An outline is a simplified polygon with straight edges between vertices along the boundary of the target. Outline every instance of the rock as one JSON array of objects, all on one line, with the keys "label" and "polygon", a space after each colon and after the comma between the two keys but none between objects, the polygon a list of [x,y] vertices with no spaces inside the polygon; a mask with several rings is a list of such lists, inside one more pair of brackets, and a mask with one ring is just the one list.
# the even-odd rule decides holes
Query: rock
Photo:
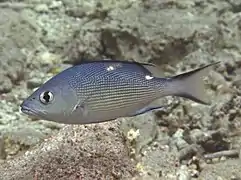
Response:
[{"label": "rock", "polygon": [[201,180],[204,179],[217,179],[215,178],[220,177],[223,179],[229,179],[232,177],[236,177],[236,179],[240,179],[241,178],[240,165],[241,167],[240,160],[228,160],[221,163],[211,164],[207,165],[200,174],[199,178],[197,178]]},{"label": "rock", "polygon": [[174,135],[173,133],[173,138],[178,138],[176,139],[183,138],[183,136],[184,130],[182,129],[178,129],[175,133]]},{"label": "rock", "polygon": [[0,179],[8,180],[21,179],[25,177],[41,179],[55,179],[64,180],[66,179],[73,180],[77,178],[89,180],[96,179],[119,179],[128,178],[134,176],[136,172],[134,169],[134,164],[129,158],[121,136],[116,123],[109,123],[96,125],[78,126],[67,126],[61,130],[50,139],[33,149],[28,151],[23,155],[18,157],[13,160],[9,160],[4,166],[0,168],[1,173],[0,175]]},{"label": "rock", "polygon": [[182,129],[178,129],[175,133],[174,135],[173,133],[172,139],[172,143],[175,144],[175,145],[179,151],[180,150],[183,149],[188,146],[188,144],[183,138],[183,134],[184,130]]},{"label": "rock", "polygon": [[178,150],[180,150],[185,148],[189,145],[188,144],[184,139],[178,138],[174,140],[174,141],[176,145]]},{"label": "rock", "polygon": [[92,21],[85,22],[85,28],[81,28],[75,32],[74,36],[69,39],[69,43],[66,49],[66,54],[73,63],[79,62],[83,59],[97,59],[105,57],[105,58],[124,59],[128,60],[130,59],[143,62],[147,62],[150,61],[159,64],[170,62],[177,62],[191,52],[195,50],[195,45],[192,43],[200,40],[195,38],[195,32],[206,34],[210,36],[215,35],[215,31],[216,19],[214,16],[208,17],[199,14],[198,16],[193,12],[189,12],[183,9],[168,8],[159,10],[156,1],[151,1],[147,9],[144,4],[135,1],[130,8],[125,9],[121,8],[109,9],[102,21],[98,18],[96,18]]},{"label": "rock", "polygon": [[12,83],[10,79],[11,78],[6,78],[6,76],[2,73],[0,73],[0,93],[6,93],[10,92],[13,87]]},{"label": "rock", "polygon": [[37,34],[31,26],[21,15],[21,14],[14,11],[6,8],[0,10],[0,48],[0,60],[1,58],[0,65],[0,93],[6,93],[10,91],[13,85],[18,83],[19,81],[23,80],[24,68],[26,65],[26,57],[23,51],[31,51],[40,44]]},{"label": "rock", "polygon": [[179,169],[177,173],[177,179],[180,180],[190,180],[191,178],[191,176],[188,168],[186,167],[188,166],[182,165]]},{"label": "rock", "polygon": [[2,136],[0,136],[0,160],[6,159],[7,154],[5,150],[5,146],[4,137]]},{"label": "rock", "polygon": [[204,140],[205,134],[204,132],[199,129],[192,129],[194,130],[190,131],[190,139],[193,143],[198,144],[203,140]]},{"label": "rock", "polygon": [[32,89],[39,87],[43,82],[42,83],[42,79],[34,77],[35,78],[31,78],[31,79],[27,81],[27,88]]},{"label": "rock", "polygon": [[177,162],[176,156],[176,152],[172,150],[171,152],[169,148],[162,148],[162,146],[159,146],[158,148],[146,150],[147,151],[143,153],[145,154],[140,160],[144,170],[143,169],[143,174],[146,174],[146,179],[151,179],[149,178],[158,179],[171,179],[170,176],[174,176],[175,178],[173,179],[176,179],[176,171],[179,169],[177,168],[179,167],[175,166]]},{"label": "rock", "polygon": [[45,13],[49,11],[49,9],[47,5],[45,4],[40,4],[36,6],[35,9],[36,12]]},{"label": "rock", "polygon": [[178,158],[179,161],[181,162],[181,161],[190,159],[194,156],[202,152],[200,147],[197,145],[194,144],[187,146],[179,151]]},{"label": "rock", "polygon": [[61,2],[63,1],[52,1],[52,2],[49,7],[51,9],[56,9],[61,7],[63,3]]},{"label": "rock", "polygon": [[[139,155],[142,153],[143,149],[147,148],[149,144],[153,142],[156,138],[158,133],[157,131],[157,127],[154,115],[150,115],[150,113],[146,113],[148,114],[144,114],[137,117],[129,118],[120,118],[122,119],[121,124],[121,129],[124,134],[126,138],[130,143],[132,147],[131,148],[135,149],[135,155]],[[133,128],[137,134],[138,132],[138,134],[133,137],[128,137],[129,133],[129,132],[133,131]]]}]

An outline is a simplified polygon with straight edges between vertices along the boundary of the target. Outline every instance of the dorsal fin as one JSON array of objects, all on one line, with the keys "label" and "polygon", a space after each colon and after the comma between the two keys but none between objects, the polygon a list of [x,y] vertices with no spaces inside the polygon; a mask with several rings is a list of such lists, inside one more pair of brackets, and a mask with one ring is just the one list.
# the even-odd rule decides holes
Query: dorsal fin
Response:
[{"label": "dorsal fin", "polygon": [[108,60],[110,59],[102,60],[89,60],[85,59],[87,60],[83,60],[78,64],[89,63],[93,63],[97,62],[98,63],[102,62],[115,63],[125,63],[134,64],[150,66],[156,67],[156,65],[151,63],[142,63],[132,60],[110,60],[112,59]]}]

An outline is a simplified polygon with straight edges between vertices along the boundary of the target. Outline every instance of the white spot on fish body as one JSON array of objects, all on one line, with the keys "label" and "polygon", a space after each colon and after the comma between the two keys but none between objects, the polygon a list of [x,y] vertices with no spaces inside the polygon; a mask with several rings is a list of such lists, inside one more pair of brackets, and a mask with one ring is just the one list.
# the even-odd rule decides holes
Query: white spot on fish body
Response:
[{"label": "white spot on fish body", "polygon": [[108,66],[107,69],[107,71],[113,71],[115,68],[112,66]]},{"label": "white spot on fish body", "polygon": [[153,77],[149,75],[146,75],[145,78],[146,80],[150,80],[154,78]]},{"label": "white spot on fish body", "polygon": [[112,71],[118,69],[116,68],[121,68],[122,66],[122,64],[120,63],[113,63],[107,67],[106,68],[107,71]]}]

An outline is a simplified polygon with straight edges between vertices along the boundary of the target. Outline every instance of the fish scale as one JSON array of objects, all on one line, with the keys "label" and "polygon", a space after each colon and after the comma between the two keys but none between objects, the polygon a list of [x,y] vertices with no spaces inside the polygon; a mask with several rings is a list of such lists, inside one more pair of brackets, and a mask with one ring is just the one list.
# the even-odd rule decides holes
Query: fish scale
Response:
[{"label": "fish scale", "polygon": [[[82,95],[90,96],[86,103],[90,111],[95,111],[112,108],[120,106],[124,107],[126,106],[130,106],[135,103],[141,98],[143,103],[143,101],[147,103],[156,98],[155,94],[160,90],[155,90],[149,88],[154,86],[155,81],[146,80],[145,78],[146,74],[142,72],[138,73],[132,70],[132,73],[130,73],[130,68],[125,68],[125,66],[122,66],[112,71],[106,71],[107,66],[112,66],[113,63],[107,64],[103,63],[98,66],[94,68],[89,64],[85,64],[86,67],[82,66],[76,68],[82,68],[76,70],[77,73],[74,77],[75,81],[70,81],[70,85],[74,88],[79,90],[78,96],[84,96]],[[90,75],[88,79],[83,77],[82,81],[77,81],[77,79],[82,78],[81,74],[86,72]],[[80,85],[75,82],[81,82],[82,86],[78,86]],[[94,93],[97,89],[99,93]],[[152,98],[150,101],[150,96]],[[84,69],[84,71],[81,70]]]}]

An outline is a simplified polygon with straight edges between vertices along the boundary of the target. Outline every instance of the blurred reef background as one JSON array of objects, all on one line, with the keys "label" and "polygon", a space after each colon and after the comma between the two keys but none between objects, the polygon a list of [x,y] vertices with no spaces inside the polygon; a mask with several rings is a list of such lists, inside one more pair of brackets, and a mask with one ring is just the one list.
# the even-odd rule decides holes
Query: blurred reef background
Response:
[{"label": "blurred reef background", "polygon": [[[193,179],[208,180],[236,180],[241,179],[241,162],[240,158],[241,140],[241,23],[241,0],[98,0],[14,0],[10,1],[0,0],[0,158],[0,180],[96,180],[189,180]],[[170,76],[199,67],[212,62],[221,61],[221,65],[215,66],[206,79],[207,95],[212,102],[212,106],[203,106],[181,98],[171,97],[161,99],[158,103],[169,104],[167,109],[160,111],[150,112],[140,116],[129,118],[121,118],[115,121],[98,124],[73,126],[32,119],[19,111],[19,105],[34,89],[38,87],[48,79],[69,66],[80,63],[84,59],[114,59],[131,60],[155,63],[166,76]]]}]

